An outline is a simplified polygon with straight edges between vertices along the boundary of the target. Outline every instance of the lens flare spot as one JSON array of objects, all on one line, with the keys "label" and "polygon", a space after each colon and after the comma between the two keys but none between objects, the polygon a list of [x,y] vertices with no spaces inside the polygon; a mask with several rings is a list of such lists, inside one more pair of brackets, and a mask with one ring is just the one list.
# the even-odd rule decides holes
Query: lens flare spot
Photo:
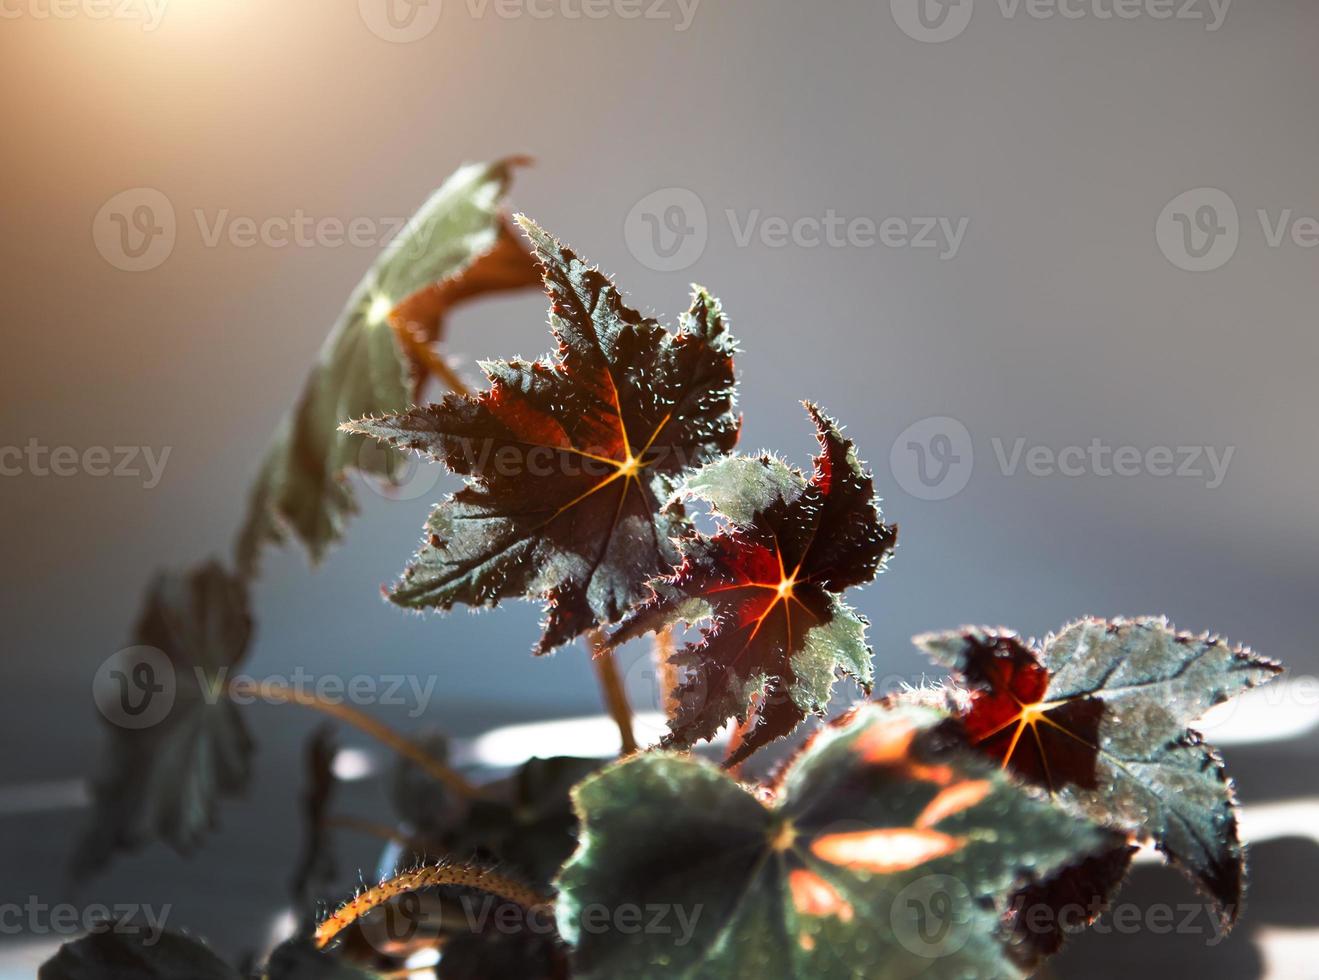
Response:
[{"label": "lens flare spot", "polygon": [[824,861],[853,870],[889,874],[905,871],[957,851],[963,846],[964,840],[934,830],[911,827],[900,827],[827,835],[819,838],[811,846],[812,853]]},{"label": "lens flare spot", "polygon": [[976,805],[985,799],[993,789],[991,783],[986,780],[972,780],[955,784],[942,789],[926,806],[915,822],[915,828],[926,829],[953,815],[964,811]]},{"label": "lens flare spot", "polygon": [[854,917],[854,910],[850,903],[831,885],[817,874],[806,869],[799,869],[791,872],[789,876],[789,886],[794,906],[799,913],[816,917],[835,916],[843,922],[850,922]]}]

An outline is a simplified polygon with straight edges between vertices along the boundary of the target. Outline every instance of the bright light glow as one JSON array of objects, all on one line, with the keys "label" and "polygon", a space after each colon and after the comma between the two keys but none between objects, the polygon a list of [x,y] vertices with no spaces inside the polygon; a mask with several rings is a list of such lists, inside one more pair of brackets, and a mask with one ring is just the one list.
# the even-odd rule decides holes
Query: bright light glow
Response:
[{"label": "bright light glow", "polygon": [[294,936],[297,932],[299,927],[299,920],[296,914],[291,910],[285,910],[278,914],[271,924],[267,940],[268,948],[272,950]]},{"label": "bright light glow", "polygon": [[378,325],[384,323],[388,318],[394,306],[386,295],[380,294],[374,298],[368,310],[367,316],[368,322],[372,325]]},{"label": "bright light glow", "polygon": [[1286,837],[1308,838],[1319,844],[1319,797],[1310,797],[1278,803],[1251,805],[1242,808],[1239,818],[1242,839],[1249,843]]},{"label": "bright light glow", "polygon": [[438,949],[430,948],[416,951],[406,959],[404,964],[409,980],[434,980],[436,973],[432,968],[440,962],[441,955]]},{"label": "bright light glow", "polygon": [[1319,728],[1319,677],[1304,676],[1282,679],[1249,691],[1212,709],[1193,727],[1204,734],[1212,744],[1224,746],[1280,741],[1296,738]]},{"label": "bright light glow", "polygon": [[787,578],[782,579],[777,588],[777,595],[779,600],[784,600],[792,598],[796,582],[795,573]]},{"label": "bright light glow", "polygon": [[[618,753],[619,735],[615,722],[607,715],[583,717],[516,725],[493,730],[474,739],[470,743],[454,745],[455,761],[461,764],[472,764],[498,768],[511,768],[524,764],[530,752],[538,757],[571,756],[589,758],[612,758]],[[643,744],[658,739],[667,729],[666,717],[660,712],[638,712],[633,719],[634,730]],[[726,740],[726,731],[715,739],[714,745]]]},{"label": "bright light glow", "polygon": [[624,477],[631,477],[638,473],[641,468],[639,460],[629,454],[625,460],[618,464],[618,472]]},{"label": "bright light glow", "polygon": [[18,942],[6,942],[0,949],[0,980],[29,980],[36,975],[42,964],[56,954],[62,945],[70,936],[50,941]]},{"label": "bright light glow", "polygon": [[375,757],[367,751],[357,748],[343,748],[338,751],[334,758],[332,767],[334,776],[341,781],[349,782],[362,780],[375,774],[378,769]]},{"label": "bright light glow", "polygon": [[1255,937],[1255,942],[1263,957],[1265,970],[1262,975],[1265,980],[1287,980],[1312,974],[1314,964],[1319,958],[1319,929],[1291,929],[1266,926],[1259,929]]},{"label": "bright light glow", "polygon": [[[1307,838],[1319,844],[1319,797],[1309,797],[1284,802],[1243,806],[1239,811],[1239,830],[1242,841],[1249,844],[1288,837]],[[1137,864],[1163,864],[1165,859],[1152,845],[1146,845],[1134,856]]]}]

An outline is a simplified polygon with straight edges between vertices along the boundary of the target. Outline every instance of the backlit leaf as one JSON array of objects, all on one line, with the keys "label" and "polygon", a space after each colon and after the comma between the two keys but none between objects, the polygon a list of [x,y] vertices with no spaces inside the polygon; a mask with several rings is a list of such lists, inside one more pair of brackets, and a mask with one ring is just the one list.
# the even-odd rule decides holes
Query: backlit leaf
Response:
[{"label": "backlit leaf", "polygon": [[[945,731],[945,715],[926,708],[869,706],[817,735],[762,801],[716,768],[690,757],[658,752],[635,756],[582,783],[573,794],[583,823],[582,844],[559,876],[559,929],[576,948],[576,975],[589,978],[623,977],[908,978],[1014,977],[1021,974],[1006,956],[998,934],[1002,903],[1015,888],[1102,849],[1110,835],[1029,795]],[[633,929],[637,915],[648,927]]]},{"label": "backlit leaf", "polygon": [[733,765],[770,741],[790,733],[810,713],[823,713],[839,671],[868,688],[872,679],[871,652],[865,640],[866,622],[840,598],[846,588],[868,582],[881,570],[895,546],[897,528],[882,522],[870,477],[836,423],[808,404],[822,450],[810,478],[773,457],[729,457],[704,467],[687,482],[685,495],[706,500],[723,524],[715,535],[682,541],[683,562],[673,574],[654,583],[654,596],[626,618],[610,640],[613,645],[676,622],[706,623],[700,640],[681,648],[671,660],[685,670],[665,745],[683,747],[714,736],[729,718],[743,719],[753,710],[754,722],[730,760]]},{"label": "backlit leaf", "polygon": [[491,387],[475,398],[452,395],[440,403],[381,418],[365,418],[344,427],[439,461],[467,479],[467,486],[433,511],[422,547],[389,597],[403,607],[446,610],[458,603],[489,607],[508,597],[544,598],[548,615],[537,651],[545,653],[600,624],[616,621],[625,609],[645,595],[645,583],[678,560],[672,538],[686,527],[682,511],[660,508],[689,470],[731,449],[740,425],[733,411],[733,342],[718,302],[699,288],[677,335],[626,306],[612,282],[531,222],[520,218],[542,264],[558,349],[553,357],[530,363],[518,360],[483,364]]},{"label": "backlit leaf", "polygon": [[1274,677],[1280,666],[1213,636],[1178,633],[1162,618],[1108,621],[1084,620],[1071,624],[1036,648],[1009,632],[973,628],[918,637],[915,642],[966,682],[972,691],[963,718],[969,742],[1023,778],[1045,787],[1074,812],[1151,840],[1215,899],[1225,923],[1233,921],[1240,905],[1244,872],[1232,784],[1217,753],[1189,727],[1211,707]]}]

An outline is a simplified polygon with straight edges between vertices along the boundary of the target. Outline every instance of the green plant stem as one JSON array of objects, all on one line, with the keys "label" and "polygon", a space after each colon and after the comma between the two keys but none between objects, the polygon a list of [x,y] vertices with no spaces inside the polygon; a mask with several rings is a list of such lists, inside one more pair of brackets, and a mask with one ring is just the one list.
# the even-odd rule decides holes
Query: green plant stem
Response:
[{"label": "green plant stem", "polygon": [[621,744],[620,755],[626,756],[636,752],[638,748],[633,729],[633,714],[612,651],[606,647],[604,635],[598,630],[593,630],[588,636],[592,659],[607,707],[619,730]]}]

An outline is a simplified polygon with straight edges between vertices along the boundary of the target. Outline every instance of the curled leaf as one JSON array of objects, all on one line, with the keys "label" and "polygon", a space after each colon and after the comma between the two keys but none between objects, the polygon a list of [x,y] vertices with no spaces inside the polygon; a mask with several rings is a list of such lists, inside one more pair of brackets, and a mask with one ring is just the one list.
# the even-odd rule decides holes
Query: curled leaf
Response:
[{"label": "curled leaf", "polygon": [[487,293],[532,287],[538,282],[534,261],[509,228],[499,209],[519,158],[489,164],[466,165],[451,176],[386,247],[354,291],[329,336],[297,402],[275,436],[251,492],[248,514],[237,544],[237,563],[244,575],[255,575],[262,546],[283,543],[290,532],[306,546],[313,561],[319,561],[328,547],[342,537],[344,524],[358,508],[345,476],[350,468],[390,483],[399,478],[404,460],[337,428],[346,419],[402,411],[413,402],[425,378],[438,373],[451,387],[459,382],[432,345],[442,337],[445,318],[456,305]]}]

